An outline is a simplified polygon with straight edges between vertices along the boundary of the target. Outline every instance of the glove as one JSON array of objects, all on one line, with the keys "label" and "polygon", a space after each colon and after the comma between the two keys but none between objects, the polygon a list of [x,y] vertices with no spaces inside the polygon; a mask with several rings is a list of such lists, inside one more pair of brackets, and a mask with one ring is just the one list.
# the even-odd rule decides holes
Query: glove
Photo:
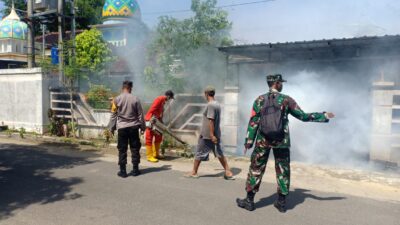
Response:
[{"label": "glove", "polygon": [[155,124],[157,120],[156,116],[153,115],[150,121],[152,124]]}]

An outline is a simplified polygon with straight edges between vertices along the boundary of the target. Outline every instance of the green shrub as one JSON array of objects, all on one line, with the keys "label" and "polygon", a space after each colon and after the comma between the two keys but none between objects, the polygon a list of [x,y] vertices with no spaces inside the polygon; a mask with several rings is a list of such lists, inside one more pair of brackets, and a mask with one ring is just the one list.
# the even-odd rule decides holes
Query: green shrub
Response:
[{"label": "green shrub", "polygon": [[71,137],[75,137],[78,130],[78,128],[77,123],[72,121],[68,121],[67,128],[68,126],[68,133],[69,133],[73,136]]},{"label": "green shrub", "polygon": [[25,128],[21,127],[19,130],[19,134],[21,138],[24,138],[24,136],[26,133],[26,132]]},{"label": "green shrub", "polygon": [[110,103],[109,99],[112,97],[112,93],[110,89],[107,88],[103,85],[92,85],[92,86],[87,94],[87,101],[92,108],[97,109],[109,109],[110,107]]},{"label": "green shrub", "polygon": [[113,135],[109,129],[104,129],[103,131],[103,135],[105,139],[105,143],[106,145],[110,144],[111,140],[113,136]]},{"label": "green shrub", "polygon": [[14,130],[8,129],[7,128],[6,133],[8,137],[12,137],[13,131]]}]

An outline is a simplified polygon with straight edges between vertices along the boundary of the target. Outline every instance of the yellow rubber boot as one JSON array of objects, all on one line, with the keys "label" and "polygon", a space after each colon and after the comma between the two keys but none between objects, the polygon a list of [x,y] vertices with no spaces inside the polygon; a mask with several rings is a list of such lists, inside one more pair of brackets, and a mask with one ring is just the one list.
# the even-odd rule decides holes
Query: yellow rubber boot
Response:
[{"label": "yellow rubber boot", "polygon": [[154,155],[152,146],[150,146],[146,145],[146,153],[147,161],[155,163],[158,162],[158,159],[154,158],[153,153]]},{"label": "yellow rubber boot", "polygon": [[152,154],[154,158],[158,158],[157,157],[156,147],[154,143],[152,146],[152,150],[153,150]]},{"label": "yellow rubber boot", "polygon": [[160,154],[160,149],[161,143],[156,143],[154,146],[154,152],[155,158],[160,160],[164,159],[164,156]]}]

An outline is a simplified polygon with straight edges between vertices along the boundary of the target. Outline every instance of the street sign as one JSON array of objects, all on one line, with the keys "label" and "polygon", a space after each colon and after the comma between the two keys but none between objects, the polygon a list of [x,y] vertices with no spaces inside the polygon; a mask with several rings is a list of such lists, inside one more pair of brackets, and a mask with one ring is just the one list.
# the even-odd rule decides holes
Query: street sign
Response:
[{"label": "street sign", "polygon": [[54,65],[58,65],[59,63],[59,51],[57,47],[52,47],[51,50],[51,63]]}]

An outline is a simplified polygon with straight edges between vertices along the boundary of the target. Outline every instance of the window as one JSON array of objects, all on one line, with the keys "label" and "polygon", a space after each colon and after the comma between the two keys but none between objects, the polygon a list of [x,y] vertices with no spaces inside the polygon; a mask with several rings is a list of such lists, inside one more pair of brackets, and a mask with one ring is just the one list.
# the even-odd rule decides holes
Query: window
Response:
[{"label": "window", "polygon": [[393,119],[397,119],[400,120],[400,109],[393,109],[392,113],[392,117]]},{"label": "window", "polygon": [[400,95],[394,95],[393,100],[393,105],[400,105]]},{"label": "window", "polygon": [[6,52],[8,53],[12,52],[12,46],[10,42],[7,44],[7,48]]},{"label": "window", "polygon": [[27,53],[27,44],[28,43],[24,42],[22,44],[22,53]]},{"label": "window", "polygon": [[395,134],[400,134],[400,123],[392,123],[392,133]]}]

